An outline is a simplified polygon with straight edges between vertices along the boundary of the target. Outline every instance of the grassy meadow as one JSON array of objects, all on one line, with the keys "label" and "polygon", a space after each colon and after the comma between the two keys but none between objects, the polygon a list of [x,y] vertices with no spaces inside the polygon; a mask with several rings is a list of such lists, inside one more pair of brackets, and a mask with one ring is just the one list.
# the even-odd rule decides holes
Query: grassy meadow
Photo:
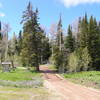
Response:
[{"label": "grassy meadow", "polygon": [[7,87],[0,87],[0,100],[59,100],[60,97],[57,95],[48,91],[46,90],[48,89],[42,88],[44,87],[38,88],[21,88]]},{"label": "grassy meadow", "polygon": [[43,85],[43,81],[42,74],[40,73],[35,72],[34,69],[32,69],[28,70],[27,68],[23,67],[17,67],[14,71],[8,72],[2,72],[2,70],[0,70],[0,86],[5,86],[16,87],[21,88],[25,87],[26,88],[37,87],[41,87]]},{"label": "grassy meadow", "polygon": [[14,71],[8,72],[4,72],[0,71],[0,80],[5,80],[14,81],[18,81],[31,80],[35,77],[41,77],[41,74],[34,71],[35,72],[30,71],[23,67],[19,67]]},{"label": "grassy meadow", "polygon": [[79,72],[75,73],[63,74],[63,77],[66,78],[66,79],[76,83],[84,85],[90,87],[92,87],[100,89],[100,71],[87,71],[85,72]]}]

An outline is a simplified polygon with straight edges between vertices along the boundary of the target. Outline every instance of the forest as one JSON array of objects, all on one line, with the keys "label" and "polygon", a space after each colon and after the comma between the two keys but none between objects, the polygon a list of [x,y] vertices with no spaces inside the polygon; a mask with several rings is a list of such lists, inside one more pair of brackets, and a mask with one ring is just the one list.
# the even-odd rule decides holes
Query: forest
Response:
[{"label": "forest", "polygon": [[[40,71],[39,66],[43,64],[49,63],[54,65],[59,73],[67,73],[85,71],[93,71],[91,70],[99,71],[100,69],[100,22],[98,22],[94,16],[90,16],[90,19],[87,14],[86,12],[83,16],[78,18],[77,23],[77,27],[74,31],[74,27],[70,24],[66,33],[63,29],[62,21],[63,21],[61,14],[57,25],[52,26],[50,32],[48,33],[42,28],[40,23],[39,22],[39,11],[37,7],[34,11],[31,3],[29,3],[26,10],[23,12],[22,16],[22,20],[20,24],[24,25],[23,26],[23,29],[19,31],[19,34],[17,35],[14,33],[12,37],[8,37],[9,35],[9,31],[10,29],[8,24],[3,25],[3,29],[2,26],[2,22],[0,22],[0,62],[11,61],[13,69],[16,66],[21,66],[26,67],[29,69],[34,67],[36,71]],[[46,35],[50,33],[50,36]]]},{"label": "forest", "polygon": [[[15,32],[11,35],[11,29],[10,24],[7,24],[0,20],[0,100],[100,100],[100,43],[100,21],[96,20],[98,19],[92,15],[90,17],[88,13],[84,13],[84,16],[80,16],[73,22],[68,25],[66,29],[64,27],[67,23],[63,17],[63,14],[58,14],[59,18],[56,23],[51,24],[51,25],[47,30],[48,24],[46,28],[40,23],[40,19],[47,25],[46,21],[50,19],[47,15],[48,18],[43,21],[42,16],[40,17],[41,9],[36,8],[32,5],[33,1],[28,3],[26,9],[22,10],[20,19],[20,22],[18,18],[19,25],[14,26],[16,27]],[[17,23],[17,19],[13,16],[16,23]],[[21,30],[20,29],[16,30],[18,26],[20,26]],[[18,4],[22,4],[21,3],[21,0]],[[44,7],[44,1],[42,6]],[[40,0],[35,0],[38,2]],[[41,4],[38,5],[41,7]],[[24,2],[25,0],[22,3],[23,5]],[[18,8],[18,6],[16,10],[20,8]],[[44,8],[43,10],[44,13]]]}]

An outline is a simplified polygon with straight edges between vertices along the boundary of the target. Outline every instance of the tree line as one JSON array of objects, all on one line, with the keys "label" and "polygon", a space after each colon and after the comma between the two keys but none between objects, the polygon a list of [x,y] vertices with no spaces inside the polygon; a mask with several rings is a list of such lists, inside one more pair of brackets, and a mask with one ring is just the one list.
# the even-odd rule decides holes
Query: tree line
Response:
[{"label": "tree line", "polygon": [[96,70],[100,70],[100,23],[98,22],[97,22],[96,18],[92,16],[89,18],[88,19],[87,14],[84,15],[86,16],[79,18],[78,23],[77,32],[73,31],[73,27],[70,25],[69,25],[67,33],[67,36],[62,36],[63,32],[61,18],[60,19],[57,26],[57,33],[55,37],[54,43],[52,49],[53,47],[54,52],[53,56],[51,58],[51,62],[55,64],[59,72],[74,72],[83,71]]},{"label": "tree line", "polygon": [[[23,27],[22,31],[20,31],[18,36],[14,33],[12,37],[12,38],[9,39],[8,36],[8,31],[4,36],[4,34],[1,30],[0,37],[0,41],[1,41],[0,43],[2,46],[0,47],[1,51],[0,50],[1,57],[0,55],[1,59],[1,62],[6,61],[11,61],[14,68],[14,61],[16,64],[16,57],[17,59],[18,64],[20,62],[22,66],[25,66],[29,68],[29,67],[33,67],[37,70],[35,71],[39,71],[39,65],[44,63],[48,63],[47,62],[51,54],[50,48],[49,39],[46,35],[45,31],[42,29],[38,21],[39,17],[38,19],[38,9],[33,10],[32,5],[30,2],[29,3],[26,10],[23,13],[21,24],[23,25]],[[4,41],[6,42],[4,48],[1,47],[3,47],[3,42]],[[7,37],[5,41],[4,39],[6,37]],[[5,54],[6,52],[6,56]]]},{"label": "tree line", "polygon": [[63,30],[62,19],[60,15],[60,18],[56,27],[53,26],[49,33],[50,35],[50,37],[48,37],[46,32],[41,26],[39,22],[39,12],[37,8],[34,11],[32,5],[29,1],[29,3],[26,10],[23,13],[21,24],[23,25],[23,29],[20,31],[18,36],[14,33],[11,39],[8,38],[9,29],[9,25],[5,25],[5,30],[3,29],[0,21],[0,58],[1,62],[10,60],[11,61],[13,66],[14,66],[15,59],[18,58],[16,61],[18,60],[18,64],[20,62],[23,66],[32,67],[33,67],[37,70],[35,71],[39,71],[39,65],[42,64],[47,63],[48,61],[56,66],[57,70],[62,73],[67,72],[90,71],[88,70],[100,70],[100,44],[100,22],[97,22],[96,18],[92,16],[89,18],[88,18],[86,13],[83,17],[79,17],[76,31],[74,31],[72,25],[70,25],[69,24],[68,29],[66,34]]}]

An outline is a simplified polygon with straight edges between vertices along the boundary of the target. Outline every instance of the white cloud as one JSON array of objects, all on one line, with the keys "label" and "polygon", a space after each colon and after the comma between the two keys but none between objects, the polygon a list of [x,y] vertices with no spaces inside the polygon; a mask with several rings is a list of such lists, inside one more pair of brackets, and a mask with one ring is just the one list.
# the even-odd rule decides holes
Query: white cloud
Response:
[{"label": "white cloud", "polygon": [[89,4],[96,3],[100,3],[100,0],[60,0],[66,7],[70,7],[79,5],[80,4]]},{"label": "white cloud", "polygon": [[5,17],[5,14],[0,12],[0,17]]}]

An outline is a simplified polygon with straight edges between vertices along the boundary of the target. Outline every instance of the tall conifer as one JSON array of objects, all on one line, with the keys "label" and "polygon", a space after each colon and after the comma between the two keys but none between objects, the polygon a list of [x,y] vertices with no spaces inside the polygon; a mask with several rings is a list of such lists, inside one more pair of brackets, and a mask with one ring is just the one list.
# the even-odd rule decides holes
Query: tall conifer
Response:
[{"label": "tall conifer", "polygon": [[75,40],[73,35],[72,34],[72,28],[69,24],[68,31],[68,36],[66,38],[65,45],[66,49],[68,49],[71,54],[74,50],[75,48]]}]

